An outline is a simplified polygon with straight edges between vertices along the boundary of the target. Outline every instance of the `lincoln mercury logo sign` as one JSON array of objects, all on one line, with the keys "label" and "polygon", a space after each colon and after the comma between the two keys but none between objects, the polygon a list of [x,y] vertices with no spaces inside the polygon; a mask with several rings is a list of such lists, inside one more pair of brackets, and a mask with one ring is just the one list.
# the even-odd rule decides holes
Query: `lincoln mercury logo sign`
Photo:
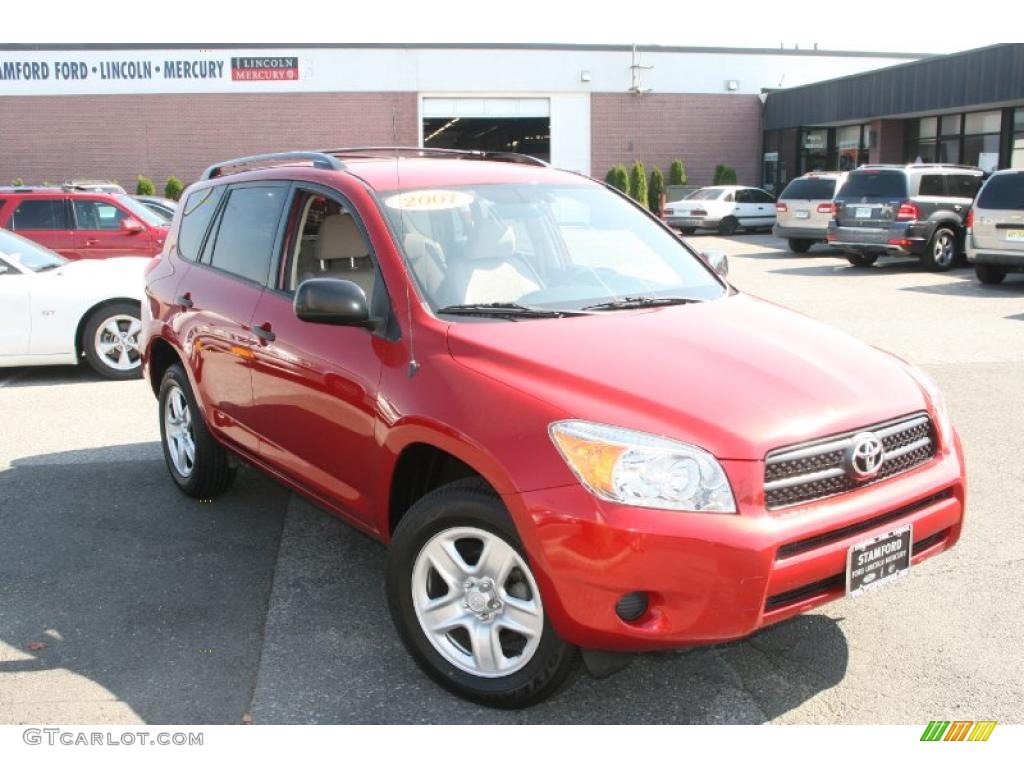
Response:
[{"label": "lincoln mercury logo sign", "polygon": [[884,459],[884,447],[881,440],[874,433],[866,432],[855,435],[849,448],[845,451],[843,459],[843,469],[852,480],[863,482],[875,478],[878,474]]},{"label": "lincoln mercury logo sign", "polygon": [[295,80],[299,78],[298,57],[266,56],[268,57],[237,57],[231,59],[231,70],[232,80],[240,81]]}]

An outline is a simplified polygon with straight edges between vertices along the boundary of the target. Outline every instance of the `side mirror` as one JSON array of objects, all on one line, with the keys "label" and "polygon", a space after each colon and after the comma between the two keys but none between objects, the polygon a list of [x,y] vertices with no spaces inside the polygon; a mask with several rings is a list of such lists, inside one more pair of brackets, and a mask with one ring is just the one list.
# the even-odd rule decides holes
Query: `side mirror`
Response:
[{"label": "side mirror", "polygon": [[723,278],[727,278],[729,273],[729,265],[727,256],[724,252],[716,251],[702,252],[702,256],[711,268]]},{"label": "side mirror", "polygon": [[145,228],[143,224],[137,220],[132,218],[125,218],[120,221],[120,230],[127,234],[138,234],[144,231]]},{"label": "side mirror", "polygon": [[299,319],[306,322],[344,326],[370,327],[371,323],[366,296],[362,288],[350,281],[328,278],[312,278],[301,283],[296,292],[293,304],[294,312]]}]

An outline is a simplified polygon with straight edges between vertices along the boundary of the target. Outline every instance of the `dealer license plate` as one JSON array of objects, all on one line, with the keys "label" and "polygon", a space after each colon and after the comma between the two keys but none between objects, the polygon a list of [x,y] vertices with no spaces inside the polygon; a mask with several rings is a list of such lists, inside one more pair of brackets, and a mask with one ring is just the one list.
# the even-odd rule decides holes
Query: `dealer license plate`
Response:
[{"label": "dealer license plate", "polygon": [[857,597],[909,574],[912,542],[912,526],[908,525],[854,545],[848,549],[846,575],[847,595]]},{"label": "dealer license plate", "polygon": [[796,219],[809,219],[811,213],[807,210],[797,210],[793,213]]},{"label": "dealer license plate", "polygon": [[1006,231],[1006,240],[1009,242],[1024,242],[1024,229],[1012,229]]},{"label": "dealer license plate", "polygon": [[872,208],[860,207],[856,208],[855,217],[859,219],[870,219],[872,216]]}]

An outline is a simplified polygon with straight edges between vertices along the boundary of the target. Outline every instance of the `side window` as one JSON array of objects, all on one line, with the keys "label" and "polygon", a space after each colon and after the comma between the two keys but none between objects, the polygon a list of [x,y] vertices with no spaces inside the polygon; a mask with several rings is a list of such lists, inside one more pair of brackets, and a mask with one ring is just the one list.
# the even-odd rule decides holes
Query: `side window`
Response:
[{"label": "side window", "polygon": [[734,194],[730,192],[724,195],[721,199],[723,202],[727,202],[731,203],[735,201],[739,203],[739,200],[734,198]]},{"label": "side window", "polygon": [[976,196],[980,188],[982,180],[978,175],[961,174],[947,176],[948,194],[952,197],[972,199]]},{"label": "side window", "polygon": [[67,228],[64,203],[63,199],[39,199],[35,200],[22,200],[12,215],[9,226],[12,231],[25,230],[59,230]]},{"label": "side window", "polygon": [[379,287],[380,279],[368,245],[350,211],[336,200],[314,192],[300,191],[295,195],[289,217],[292,232],[286,247],[286,259],[282,289],[292,294],[303,281],[314,278],[330,278],[350,281],[360,286],[366,296],[372,314],[374,310],[374,296]]},{"label": "side window", "polygon": [[945,176],[937,174],[926,174],[921,177],[919,193],[920,196],[944,196],[947,194],[945,184]]},{"label": "side window", "polygon": [[751,192],[754,202],[762,204],[767,203],[771,203],[775,202],[773,197],[763,190],[758,189]]},{"label": "side window", "polygon": [[277,229],[287,189],[280,187],[256,187],[236,187],[230,191],[218,228],[210,262],[216,268],[261,284],[266,281]]},{"label": "side window", "polygon": [[179,256],[190,261],[196,261],[199,257],[202,244],[226,186],[220,185],[197,191],[188,196],[183,205],[182,218],[177,237],[177,249]]},{"label": "side window", "polygon": [[104,201],[75,199],[73,205],[76,227],[80,230],[92,230],[117,231],[123,219],[129,218],[129,214],[123,210],[112,204]]},{"label": "side window", "polygon": [[755,202],[754,198],[750,190],[736,190],[735,197],[736,203],[741,204],[746,204]]}]

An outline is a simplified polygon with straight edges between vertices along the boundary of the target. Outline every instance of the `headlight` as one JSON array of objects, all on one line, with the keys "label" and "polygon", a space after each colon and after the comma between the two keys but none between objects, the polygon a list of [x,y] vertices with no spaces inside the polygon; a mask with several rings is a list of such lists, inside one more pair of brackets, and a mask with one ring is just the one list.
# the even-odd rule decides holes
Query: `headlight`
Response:
[{"label": "headlight", "polygon": [[929,374],[907,362],[906,367],[910,374],[926,393],[929,400],[930,400],[938,422],[937,427],[947,445],[951,440],[952,427],[945,399],[939,386]]},{"label": "headlight", "polygon": [[572,420],[552,423],[549,429],[552,440],[566,462],[586,488],[600,498],[626,505],[671,510],[726,513],[736,513],[735,501],[725,472],[714,456],[698,447],[649,434],[590,422]]}]

